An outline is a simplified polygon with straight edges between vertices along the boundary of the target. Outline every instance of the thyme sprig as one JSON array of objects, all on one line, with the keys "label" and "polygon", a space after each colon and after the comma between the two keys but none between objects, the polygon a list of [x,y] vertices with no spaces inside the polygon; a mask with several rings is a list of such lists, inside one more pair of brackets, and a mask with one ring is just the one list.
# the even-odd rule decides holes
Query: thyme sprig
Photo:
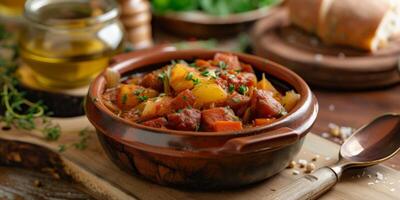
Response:
[{"label": "thyme sprig", "polygon": [[16,72],[18,67],[18,50],[13,40],[12,35],[7,32],[0,24],[0,86],[1,90],[0,97],[1,100],[0,105],[0,123],[3,123],[7,127],[11,127],[22,130],[33,131],[37,131],[43,134],[44,137],[49,140],[57,140],[60,136],[61,130],[59,125],[52,122],[47,116],[52,113],[46,112],[47,108],[40,102],[33,102],[27,99],[24,93],[18,89],[19,83]]}]

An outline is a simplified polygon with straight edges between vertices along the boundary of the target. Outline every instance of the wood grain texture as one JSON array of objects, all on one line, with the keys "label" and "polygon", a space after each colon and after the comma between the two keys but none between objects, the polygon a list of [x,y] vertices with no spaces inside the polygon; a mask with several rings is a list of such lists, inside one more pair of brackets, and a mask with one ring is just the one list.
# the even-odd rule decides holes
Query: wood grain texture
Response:
[{"label": "wood grain texture", "polygon": [[[347,126],[355,128],[358,128],[369,122],[374,118],[384,113],[393,112],[400,113],[400,86],[399,84],[379,90],[371,90],[352,92],[347,92],[331,90],[326,90],[315,88],[312,89],[318,100],[320,108],[316,122],[311,131],[318,134],[329,131],[328,124],[333,123],[343,126]],[[400,153],[388,161],[384,162],[384,164],[395,169],[400,170]]]},{"label": "wood grain texture", "polygon": [[304,200],[315,199],[327,191],[336,184],[338,180],[337,176],[332,169],[328,168],[329,167],[324,167],[319,169],[311,174],[306,175],[296,180],[292,183],[278,190],[270,195],[266,197],[266,199],[275,200]]},{"label": "wood grain texture", "polygon": [[[178,190],[172,188],[160,186],[144,180],[131,176],[127,173],[117,168],[105,155],[99,144],[95,135],[92,135],[88,149],[82,151],[70,149],[61,154],[61,158],[73,163],[76,168],[70,169],[72,173],[76,173],[82,182],[97,194],[103,192],[102,199],[146,199],[155,200],[159,199],[174,200],[186,199],[193,200],[220,199],[228,199],[237,200],[248,199],[259,200],[264,199],[269,194],[299,177],[294,175],[291,169],[285,170],[278,175],[265,181],[235,190],[213,191],[200,191]],[[385,166],[380,165],[363,170],[358,170],[345,174],[341,182],[325,195],[321,199],[331,200],[335,199],[398,199],[396,193],[389,190],[393,188],[399,191],[398,184],[392,186],[388,184],[394,182],[400,181],[400,173]],[[316,153],[322,156],[315,163],[318,167],[322,167],[334,163],[337,158],[339,146],[313,134],[309,134],[306,139],[303,149],[296,159],[303,159],[310,160]],[[65,142],[73,140],[76,135],[76,131],[88,125],[86,118],[78,118],[60,121],[63,127],[64,135],[60,142]],[[58,144],[45,142],[29,135],[14,131],[7,134],[0,134],[1,139],[25,141],[43,146],[53,150],[57,149]],[[387,179],[385,184],[376,184],[372,186],[367,184],[374,181],[376,172],[382,173]],[[65,160],[64,164],[69,165]],[[369,174],[372,178],[367,178]],[[296,169],[302,172],[302,169]],[[325,159],[328,157],[332,159]]]},{"label": "wood grain texture", "polygon": [[368,52],[359,50],[344,46],[337,46],[327,45],[321,42],[317,37],[295,27],[290,24],[289,17],[285,9],[281,9],[270,17],[257,22],[251,32],[252,44],[255,54],[269,59],[279,63],[291,69],[299,74],[310,84],[326,88],[347,90],[352,89],[357,89],[376,88],[395,84],[400,82],[400,72],[398,66],[398,57],[400,53],[400,38],[396,37],[389,42],[388,46],[375,52]]},{"label": "wood grain texture", "polygon": [[81,190],[85,189],[79,184],[64,180],[57,179],[50,175],[45,173],[41,173],[36,171],[18,168],[4,167],[0,167],[0,199],[12,200],[23,199],[63,199],[67,200],[71,199],[78,200],[89,200],[94,198]]}]

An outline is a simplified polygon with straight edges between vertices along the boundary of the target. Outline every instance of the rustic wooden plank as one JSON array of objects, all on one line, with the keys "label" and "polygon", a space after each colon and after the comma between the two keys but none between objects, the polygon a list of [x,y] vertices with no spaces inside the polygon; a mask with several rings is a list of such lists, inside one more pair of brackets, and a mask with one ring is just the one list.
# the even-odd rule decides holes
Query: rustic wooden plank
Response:
[{"label": "rustic wooden plank", "polygon": [[36,171],[19,168],[4,167],[0,167],[0,199],[11,199],[9,200],[18,199],[72,199],[76,200],[85,199],[95,199],[83,190],[86,190],[82,185],[65,180],[55,178],[49,174],[45,173],[41,173]]},{"label": "rustic wooden plank", "polygon": [[[172,188],[157,185],[137,177],[130,176],[127,172],[119,170],[105,155],[99,144],[95,135],[92,135],[90,141],[88,149],[82,151],[70,149],[60,155],[67,167],[73,165],[69,170],[72,174],[77,174],[75,177],[91,190],[98,194],[100,193],[104,199],[146,199],[154,200],[161,199],[172,200],[189,199],[193,200],[218,199],[231,199],[235,200],[248,199],[262,199],[268,194],[289,183],[296,178],[301,176],[294,176],[291,169],[284,170],[282,173],[268,180],[249,186],[240,189],[221,191],[197,191],[179,190]],[[367,199],[398,199],[395,192],[390,190],[399,191],[400,172],[381,165],[364,170],[359,170],[348,173],[340,184],[338,185],[321,199]],[[306,140],[303,148],[297,159],[304,159],[309,160],[316,154],[322,155],[315,164],[319,167],[334,163],[337,156],[339,146],[320,137],[313,134],[309,134]],[[64,136],[59,142],[71,141],[76,135],[76,131],[88,125],[87,119],[83,117],[59,121],[62,125],[64,129]],[[0,134],[0,137],[4,139],[24,141],[40,145],[53,150],[57,149],[58,143],[49,143],[22,133],[15,132],[7,134]],[[382,173],[387,180],[383,180],[379,183],[375,184],[375,176],[376,172]],[[374,185],[368,185],[371,181]],[[393,182],[393,186],[389,184]],[[332,159],[325,159],[328,157]]]},{"label": "rustic wooden plank", "polygon": [[[371,90],[347,92],[331,90],[324,90],[316,88],[312,88],[318,100],[320,107],[319,113],[315,124],[312,129],[312,132],[319,134],[323,132],[328,132],[328,123],[335,123],[342,126],[347,126],[357,128],[367,123],[379,115],[389,112],[395,112],[400,113],[400,84],[395,86],[386,88],[379,90]],[[384,164],[395,169],[400,170],[400,153],[397,156],[386,162]],[[334,107],[334,110],[330,110],[329,107]]]}]

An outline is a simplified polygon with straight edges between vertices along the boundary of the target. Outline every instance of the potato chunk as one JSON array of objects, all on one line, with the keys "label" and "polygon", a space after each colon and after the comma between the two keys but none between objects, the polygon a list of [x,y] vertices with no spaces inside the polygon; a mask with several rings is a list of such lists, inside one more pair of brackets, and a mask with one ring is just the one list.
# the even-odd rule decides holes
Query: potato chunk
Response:
[{"label": "potato chunk", "polygon": [[187,89],[191,89],[195,86],[196,80],[200,81],[198,74],[194,68],[190,68],[190,67],[183,64],[177,64],[171,68],[171,71],[170,78],[169,82],[172,88],[178,93],[182,91]]},{"label": "potato chunk", "polygon": [[296,105],[298,100],[300,99],[300,95],[295,92],[296,91],[291,90],[289,91],[287,91],[285,95],[282,99],[282,103],[287,111],[290,111]]},{"label": "potato chunk", "polygon": [[192,91],[192,92],[196,98],[195,103],[196,106],[201,106],[207,104],[213,103],[224,102],[227,98],[228,94],[227,93],[222,87],[215,83],[206,83],[204,84],[200,84],[195,87]]},{"label": "potato chunk", "polygon": [[131,84],[123,84],[117,89],[116,96],[116,102],[118,107],[123,110],[127,110],[132,108],[139,104],[140,103],[150,98],[158,96],[158,92],[152,89],[145,88],[137,85]]}]

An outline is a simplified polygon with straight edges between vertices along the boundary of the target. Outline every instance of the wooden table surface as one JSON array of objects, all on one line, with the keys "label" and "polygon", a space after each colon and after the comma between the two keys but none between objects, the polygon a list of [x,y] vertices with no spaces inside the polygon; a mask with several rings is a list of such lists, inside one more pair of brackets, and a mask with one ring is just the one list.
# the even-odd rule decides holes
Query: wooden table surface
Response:
[{"label": "wooden table surface", "polygon": [[[312,132],[318,134],[329,131],[328,126],[329,123],[334,123],[341,126],[347,126],[355,128],[358,128],[367,123],[379,115],[389,112],[395,112],[400,113],[400,84],[394,86],[382,89],[366,91],[350,92],[316,89],[312,89],[318,100],[320,108],[316,123],[313,127]],[[400,170],[400,154],[396,154],[398,155],[384,163],[388,166],[397,170]]]}]

